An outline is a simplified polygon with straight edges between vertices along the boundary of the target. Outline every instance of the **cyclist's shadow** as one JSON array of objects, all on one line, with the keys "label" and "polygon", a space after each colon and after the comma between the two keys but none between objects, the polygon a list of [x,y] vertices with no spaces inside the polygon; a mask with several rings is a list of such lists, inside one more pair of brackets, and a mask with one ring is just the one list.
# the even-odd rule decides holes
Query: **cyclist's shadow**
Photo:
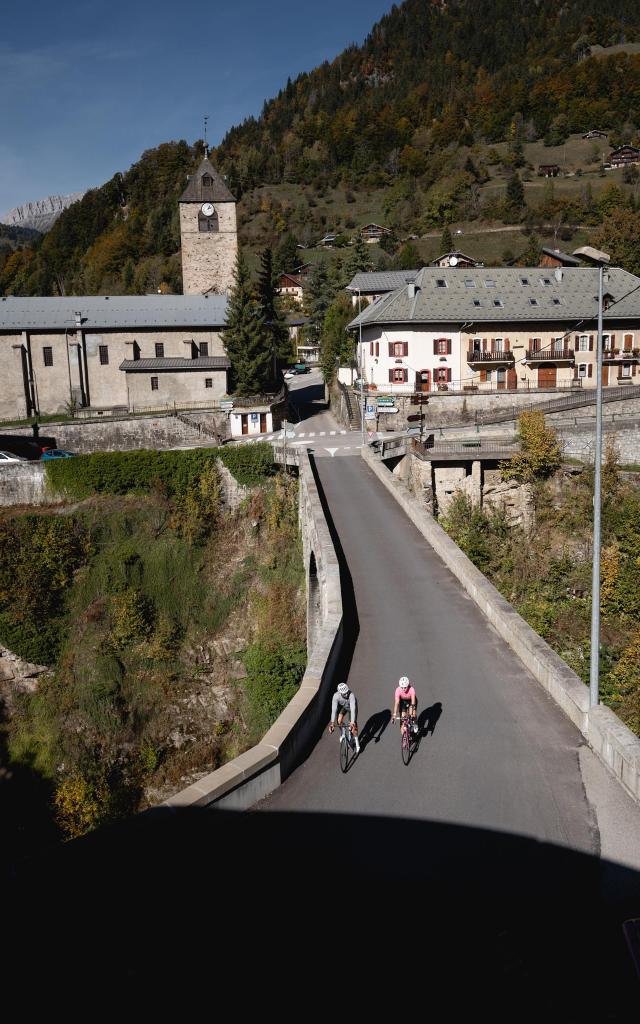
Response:
[{"label": "cyclist's shadow", "polygon": [[419,731],[418,736],[422,738],[434,733],[436,725],[443,711],[442,703],[438,701],[422,711],[418,718]]},{"label": "cyclist's shadow", "polygon": [[371,741],[378,743],[391,718],[391,713],[389,708],[375,713],[368,719],[359,735],[359,739],[361,752],[366,748]]}]

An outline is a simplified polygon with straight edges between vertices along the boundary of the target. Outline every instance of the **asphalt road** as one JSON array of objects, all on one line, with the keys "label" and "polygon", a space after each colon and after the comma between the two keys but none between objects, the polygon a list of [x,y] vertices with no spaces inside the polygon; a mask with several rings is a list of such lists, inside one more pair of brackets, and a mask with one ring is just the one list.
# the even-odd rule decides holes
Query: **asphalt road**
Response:
[{"label": "asphalt road", "polygon": [[[580,759],[585,750],[582,737],[508,648],[360,458],[317,460],[317,468],[344,557],[343,586],[347,593],[347,616],[357,623],[357,637],[347,681],[359,699],[359,724],[365,740],[363,751],[346,776],[339,771],[337,737],[324,736],[305,763],[259,808],[263,810],[328,811],[397,816],[490,829],[536,838],[594,854],[600,853],[600,832],[596,810],[586,790]],[[424,735],[409,767],[402,764],[398,726],[387,724],[397,678],[408,674],[417,688]],[[618,816],[638,834],[638,811],[595,759],[589,762],[589,786],[599,791],[602,804],[608,806],[607,791],[623,802]],[[349,607],[350,575],[355,607]]]}]

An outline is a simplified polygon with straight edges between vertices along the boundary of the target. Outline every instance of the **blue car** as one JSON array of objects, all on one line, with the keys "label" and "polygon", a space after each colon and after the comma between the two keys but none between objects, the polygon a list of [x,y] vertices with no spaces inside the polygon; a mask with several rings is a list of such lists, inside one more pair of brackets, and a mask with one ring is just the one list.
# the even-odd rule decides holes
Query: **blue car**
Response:
[{"label": "blue car", "polygon": [[75,453],[58,449],[46,449],[41,456],[41,460],[45,460],[74,457]]}]

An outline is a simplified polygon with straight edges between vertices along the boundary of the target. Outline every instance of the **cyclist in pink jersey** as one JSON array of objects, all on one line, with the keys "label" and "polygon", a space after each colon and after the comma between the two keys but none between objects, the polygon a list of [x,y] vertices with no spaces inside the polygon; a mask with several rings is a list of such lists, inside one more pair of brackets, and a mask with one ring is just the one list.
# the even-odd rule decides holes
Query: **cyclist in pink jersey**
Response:
[{"label": "cyclist in pink jersey", "polygon": [[411,721],[412,732],[417,733],[418,729],[417,718],[417,698],[415,689],[408,678],[404,676],[399,679],[398,685],[395,691],[392,721],[395,722],[397,718],[407,713]]}]

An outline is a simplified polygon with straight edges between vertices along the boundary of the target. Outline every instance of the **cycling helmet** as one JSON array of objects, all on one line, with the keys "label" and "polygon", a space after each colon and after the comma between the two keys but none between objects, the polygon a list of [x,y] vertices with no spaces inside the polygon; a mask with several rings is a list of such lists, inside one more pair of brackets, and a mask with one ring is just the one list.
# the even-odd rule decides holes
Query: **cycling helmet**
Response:
[{"label": "cycling helmet", "polygon": [[398,684],[401,689],[406,690],[411,686],[410,682],[409,677],[403,676],[399,678]]},{"label": "cycling helmet", "polygon": [[344,683],[340,683],[337,688],[339,693],[342,697],[346,697],[349,692],[349,687]]}]

